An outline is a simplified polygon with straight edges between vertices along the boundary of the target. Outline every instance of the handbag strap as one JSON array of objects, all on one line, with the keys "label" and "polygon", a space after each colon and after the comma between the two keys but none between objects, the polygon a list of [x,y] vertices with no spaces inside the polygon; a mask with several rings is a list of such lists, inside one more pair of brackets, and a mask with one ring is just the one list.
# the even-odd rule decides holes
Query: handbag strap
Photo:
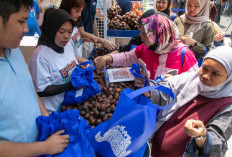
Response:
[{"label": "handbag strap", "polygon": [[133,63],[130,69],[129,70],[134,76],[135,77],[145,79],[145,81],[144,86],[148,86],[148,78],[145,77],[140,74],[140,68],[138,64]]},{"label": "handbag strap", "polygon": [[175,96],[171,89],[168,88],[164,86],[160,85],[156,86],[149,86],[142,88],[139,89],[130,93],[129,95],[128,93],[128,97],[131,99],[133,99],[138,96],[144,93],[155,89],[160,91],[166,94],[172,98],[173,100],[169,105],[165,106],[160,106],[156,105],[158,106],[156,107],[162,110],[170,108],[174,103],[175,101]]},{"label": "handbag strap", "polygon": [[181,52],[181,66],[183,66],[184,62],[185,53],[187,49],[187,47],[184,47]]},{"label": "handbag strap", "polygon": [[[195,54],[198,64],[198,66],[201,67],[203,60],[203,58],[199,59],[199,55],[197,53]],[[205,45],[206,50],[205,55],[208,53],[208,49]]]}]

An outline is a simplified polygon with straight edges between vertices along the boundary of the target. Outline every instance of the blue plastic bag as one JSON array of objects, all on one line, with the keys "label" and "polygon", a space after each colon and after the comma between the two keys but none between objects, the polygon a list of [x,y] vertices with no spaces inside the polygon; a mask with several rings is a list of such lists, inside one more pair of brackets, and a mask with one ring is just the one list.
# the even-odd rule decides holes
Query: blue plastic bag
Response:
[{"label": "blue plastic bag", "polygon": [[145,79],[144,87],[148,86],[148,78],[145,77],[140,74],[140,66],[137,64],[133,63],[130,69],[130,71],[134,76],[135,77]]},{"label": "blue plastic bag", "polygon": [[[196,54],[196,58],[198,63],[198,65],[200,68],[203,62],[203,58],[200,58],[199,60],[199,56],[200,55]],[[206,49],[205,56],[208,52],[208,48],[206,47],[205,46]]]},{"label": "blue plastic bag", "polygon": [[92,61],[88,61],[80,64],[81,65],[87,65],[89,64],[90,66],[84,69],[80,68],[79,66],[74,69],[71,76],[71,82],[73,86],[77,88],[77,89],[65,92],[64,99],[64,105],[67,105],[81,103],[87,100],[87,99],[100,93],[101,91],[97,83],[94,79],[94,75],[93,70],[95,69],[92,63]]},{"label": "blue plastic bag", "polygon": [[65,129],[65,132],[62,134],[68,134],[70,137],[70,141],[68,145],[65,150],[61,153],[56,155],[43,155],[40,157],[90,157],[94,157],[95,151],[94,153],[94,149],[91,146],[86,136],[87,133],[93,129],[90,126],[83,118],[79,117],[79,111],[77,110],[67,110],[61,113],[54,112],[47,117],[48,116],[41,116],[37,117],[36,121],[38,126],[39,132],[39,137],[40,135],[39,141],[45,141],[49,136],[58,131],[61,130]]},{"label": "blue plastic bag", "polygon": [[[87,136],[91,144],[95,151],[103,157],[114,157],[112,156],[121,157],[127,156],[130,157],[139,157],[143,156],[146,146],[147,141],[152,135],[155,129],[155,125],[157,116],[160,111],[164,109],[170,108],[175,100],[174,93],[169,89],[163,86],[148,86],[134,91],[128,88],[122,91],[115,110],[111,119],[100,124],[93,129]],[[149,91],[154,89],[161,91],[167,94],[173,98],[173,102],[167,106],[159,106],[156,104],[152,104],[151,100],[141,94]]]}]

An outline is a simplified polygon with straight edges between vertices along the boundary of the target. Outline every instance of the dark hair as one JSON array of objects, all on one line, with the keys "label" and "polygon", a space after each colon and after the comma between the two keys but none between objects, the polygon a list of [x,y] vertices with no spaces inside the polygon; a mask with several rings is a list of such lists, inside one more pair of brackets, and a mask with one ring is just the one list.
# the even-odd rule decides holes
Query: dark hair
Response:
[{"label": "dark hair", "polygon": [[70,14],[72,8],[75,7],[73,8],[78,8],[82,7],[85,8],[86,2],[85,4],[85,0],[62,0],[61,4],[60,5],[60,9],[62,9],[66,11]]},{"label": "dark hair", "polygon": [[215,21],[215,20],[217,13],[217,9],[215,5],[212,5],[210,9],[210,20]]},{"label": "dark hair", "polygon": [[28,8],[28,9],[34,5],[33,0],[0,0],[0,16],[2,17],[3,23],[4,24],[6,24],[8,21],[10,17],[13,13],[15,13],[19,12],[19,10],[23,7]]},{"label": "dark hair", "polygon": [[148,17],[155,14],[159,14],[168,18],[168,15],[162,12],[154,10],[155,9],[151,9],[149,10],[148,10],[142,14],[139,18],[137,22],[141,25],[142,25],[142,23],[141,19]]},{"label": "dark hair", "polygon": [[65,23],[65,22],[70,21],[73,29],[74,24],[72,19],[68,12],[62,9],[61,9],[50,8],[45,11],[44,18],[42,25],[42,33],[40,37],[39,36],[38,45],[36,46],[43,45],[44,45],[51,48],[56,52],[59,53],[63,53],[64,51],[64,47],[59,47],[61,46],[56,45],[55,41],[56,35],[61,26]]}]

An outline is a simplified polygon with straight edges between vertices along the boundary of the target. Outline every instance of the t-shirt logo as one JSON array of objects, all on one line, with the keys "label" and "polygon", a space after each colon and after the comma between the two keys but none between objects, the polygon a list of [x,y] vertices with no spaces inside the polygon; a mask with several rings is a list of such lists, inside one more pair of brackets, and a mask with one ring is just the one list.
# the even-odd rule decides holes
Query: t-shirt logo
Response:
[{"label": "t-shirt logo", "polygon": [[35,17],[35,11],[33,7],[32,7],[29,14],[30,17]]},{"label": "t-shirt logo", "polygon": [[72,38],[72,40],[74,43],[74,47],[75,47],[79,48],[82,42],[82,41],[79,31],[77,31]]},{"label": "t-shirt logo", "polygon": [[70,63],[72,64],[67,64],[63,69],[59,70],[60,73],[63,79],[62,78],[62,82],[70,82],[71,80],[71,76],[72,72],[76,67],[76,62],[74,60]]}]

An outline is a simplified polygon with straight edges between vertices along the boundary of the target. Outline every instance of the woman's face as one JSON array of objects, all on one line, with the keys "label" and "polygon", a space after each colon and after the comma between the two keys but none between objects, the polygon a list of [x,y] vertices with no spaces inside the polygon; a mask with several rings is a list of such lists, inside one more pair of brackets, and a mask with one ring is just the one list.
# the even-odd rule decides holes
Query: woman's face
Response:
[{"label": "woman's face", "polygon": [[141,32],[141,40],[145,45],[147,48],[151,45],[151,44],[148,38],[145,30],[143,25],[141,25],[141,30],[140,28]]},{"label": "woman's face", "polygon": [[199,76],[202,83],[207,86],[212,86],[210,87],[216,86],[222,83],[226,80],[228,76],[226,70],[222,64],[217,61],[213,59],[209,59],[209,58],[205,60],[204,61],[200,69]]},{"label": "woman's face", "polygon": [[83,8],[84,7],[78,8],[73,7],[70,12],[70,15],[73,20],[73,21],[77,21],[81,15]]},{"label": "woman's face", "polygon": [[73,28],[72,27],[71,21],[66,21],[59,29],[56,34],[55,39],[55,44],[60,47],[65,47],[68,42],[70,39],[72,32]]},{"label": "woman's face", "polygon": [[162,11],[161,12],[166,10],[168,6],[168,1],[166,0],[157,0],[156,3],[156,7],[158,11]]},{"label": "woman's face", "polygon": [[187,3],[187,11],[190,16],[194,16],[198,15],[198,14],[200,11],[200,5],[198,1],[199,0],[188,0]]}]

